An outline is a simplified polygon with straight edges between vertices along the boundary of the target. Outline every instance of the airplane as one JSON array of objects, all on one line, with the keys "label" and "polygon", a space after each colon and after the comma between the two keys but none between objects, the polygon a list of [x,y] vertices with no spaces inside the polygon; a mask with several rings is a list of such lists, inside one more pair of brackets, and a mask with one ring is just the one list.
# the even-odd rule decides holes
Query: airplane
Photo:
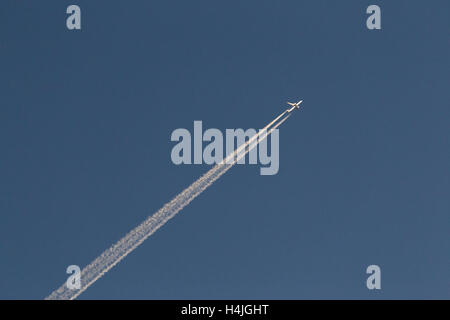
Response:
[{"label": "airplane", "polygon": [[300,108],[299,105],[304,101],[302,100],[299,101],[295,103],[289,102],[287,102],[287,104],[292,106],[292,108],[288,109],[287,112],[289,113],[295,109],[295,108],[299,109]]}]

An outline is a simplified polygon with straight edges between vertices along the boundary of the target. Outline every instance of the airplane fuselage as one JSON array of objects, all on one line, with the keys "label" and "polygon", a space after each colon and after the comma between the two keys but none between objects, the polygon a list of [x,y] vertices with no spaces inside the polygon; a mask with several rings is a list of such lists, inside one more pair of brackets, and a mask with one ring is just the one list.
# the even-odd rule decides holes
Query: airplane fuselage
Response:
[{"label": "airplane fuselage", "polygon": [[300,109],[300,105],[303,101],[304,100],[300,100],[300,101],[296,103],[286,102],[291,106],[292,106],[291,108],[287,110],[288,113],[292,112],[295,108]]},{"label": "airplane fuselage", "polygon": [[289,113],[296,109],[296,108],[299,109],[299,106],[294,106],[286,111]]}]

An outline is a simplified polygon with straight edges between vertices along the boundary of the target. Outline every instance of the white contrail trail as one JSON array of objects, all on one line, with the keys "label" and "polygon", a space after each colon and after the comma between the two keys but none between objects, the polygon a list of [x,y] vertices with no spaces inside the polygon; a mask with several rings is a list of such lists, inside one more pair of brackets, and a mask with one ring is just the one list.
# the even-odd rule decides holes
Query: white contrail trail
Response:
[{"label": "white contrail trail", "polygon": [[126,235],[115,244],[104,252],[81,271],[81,289],[69,289],[65,283],[60,287],[49,295],[46,299],[52,299],[71,300],[76,298],[97,280],[107,272],[174,216],[234,165],[240,159],[267,137],[267,136],[287,119],[291,114],[288,115],[275,125],[270,127],[275,123],[287,112],[285,111],[239,147],[232,153],[193,183],[155,213]]}]

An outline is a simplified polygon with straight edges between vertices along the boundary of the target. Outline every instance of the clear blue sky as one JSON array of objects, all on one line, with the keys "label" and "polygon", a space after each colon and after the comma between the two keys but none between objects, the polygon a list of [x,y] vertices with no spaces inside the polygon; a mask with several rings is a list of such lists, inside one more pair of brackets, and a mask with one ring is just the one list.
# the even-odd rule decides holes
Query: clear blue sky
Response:
[{"label": "clear blue sky", "polygon": [[[208,165],[176,166],[170,161],[170,133],[177,128],[192,128],[194,120],[202,120],[205,128],[260,128],[284,109],[287,99],[304,99],[304,109],[289,119],[280,130],[280,172],[274,176],[259,176],[259,166],[236,166],[129,256],[79,297],[85,299],[262,298],[266,299],[335,298],[450,298],[450,169],[450,38],[449,1],[260,1],[5,1],[0,2],[0,271],[0,299],[44,298],[66,280],[65,268],[70,264],[86,265],[208,169]],[[77,3],[82,9],[82,31],[68,31],[65,26],[66,6]],[[365,10],[369,4],[381,5],[382,31],[367,31]],[[367,265],[378,264],[382,272],[382,291],[374,292],[365,287]]]}]

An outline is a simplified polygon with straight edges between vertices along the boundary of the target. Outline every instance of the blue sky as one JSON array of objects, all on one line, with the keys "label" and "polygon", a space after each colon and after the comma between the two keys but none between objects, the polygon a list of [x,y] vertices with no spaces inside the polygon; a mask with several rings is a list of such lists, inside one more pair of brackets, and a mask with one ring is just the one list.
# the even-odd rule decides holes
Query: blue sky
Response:
[{"label": "blue sky", "polygon": [[[289,119],[280,130],[280,172],[274,176],[259,176],[259,166],[236,166],[82,295],[80,299],[190,299],[431,298],[449,298],[450,234],[450,180],[449,1],[192,1],[9,1],[0,3],[0,275],[0,299],[42,299],[64,282],[68,264],[84,266],[209,169],[207,165],[174,165],[171,161],[171,132],[177,128],[192,129],[194,120],[202,120],[204,128],[260,128],[285,108],[285,100],[304,99],[304,109]],[[82,31],[68,31],[65,25],[66,7],[78,3],[82,12]],[[382,290],[370,292],[366,287],[366,268],[373,263],[382,267]],[[366,28],[366,7],[373,3],[381,6],[382,30],[370,31]]]}]

